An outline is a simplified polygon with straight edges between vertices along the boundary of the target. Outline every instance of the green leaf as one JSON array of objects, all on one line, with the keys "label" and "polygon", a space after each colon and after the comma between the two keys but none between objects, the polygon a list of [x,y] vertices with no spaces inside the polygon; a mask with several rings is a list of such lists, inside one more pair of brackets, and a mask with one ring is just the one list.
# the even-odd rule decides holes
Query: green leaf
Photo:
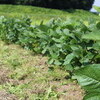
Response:
[{"label": "green leaf", "polygon": [[68,29],[64,29],[63,32],[66,36],[67,35],[69,34],[69,30]]},{"label": "green leaf", "polygon": [[100,22],[98,22],[96,26],[99,30],[100,28]]},{"label": "green leaf", "polygon": [[59,62],[59,60],[55,60],[54,64],[57,65],[61,65],[63,63]]},{"label": "green leaf", "polygon": [[48,60],[48,64],[52,64],[54,61],[55,60],[51,58]]},{"label": "green leaf", "polygon": [[94,31],[88,34],[83,35],[82,38],[85,39],[91,40],[100,41],[100,30],[94,30]]},{"label": "green leaf", "polygon": [[63,66],[64,65],[65,65],[69,64],[74,57],[75,57],[73,53],[69,54],[68,54],[65,59],[64,62]]},{"label": "green leaf", "polygon": [[72,72],[74,69],[72,65],[71,64],[67,64],[64,68],[67,70]]},{"label": "green leaf", "polygon": [[86,95],[85,96],[83,100],[100,100],[100,93],[99,93],[93,92],[95,93],[91,93]]},{"label": "green leaf", "polygon": [[61,43],[63,41],[60,39],[53,38],[51,39],[55,41],[53,42]]},{"label": "green leaf", "polygon": [[[100,100],[100,99],[97,98],[100,98],[100,64],[91,64],[93,65],[88,65],[76,71],[75,74],[73,78],[78,80],[79,84],[83,87],[88,94],[86,96],[84,100]],[[93,95],[93,93],[99,93],[99,95],[95,94],[97,95]]]}]

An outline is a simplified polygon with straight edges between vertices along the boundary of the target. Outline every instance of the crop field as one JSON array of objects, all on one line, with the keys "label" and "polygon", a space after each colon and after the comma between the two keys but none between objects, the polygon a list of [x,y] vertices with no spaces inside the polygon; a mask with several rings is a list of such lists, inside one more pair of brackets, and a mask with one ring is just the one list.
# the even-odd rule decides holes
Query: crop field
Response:
[{"label": "crop field", "polygon": [[100,16],[87,11],[81,10],[69,10],[65,11],[61,10],[56,10],[36,7],[28,6],[4,5],[0,5],[0,63],[0,100],[100,100]]}]

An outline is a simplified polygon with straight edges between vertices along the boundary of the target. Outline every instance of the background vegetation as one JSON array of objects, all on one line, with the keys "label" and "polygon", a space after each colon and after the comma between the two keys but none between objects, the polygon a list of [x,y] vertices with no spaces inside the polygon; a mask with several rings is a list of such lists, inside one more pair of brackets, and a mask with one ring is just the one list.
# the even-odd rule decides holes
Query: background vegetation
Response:
[{"label": "background vegetation", "polygon": [[47,9],[39,7],[26,6],[18,5],[0,5],[0,13],[1,17],[2,15],[9,18],[13,18],[17,17],[15,18],[26,17],[30,17],[32,20],[34,25],[35,23],[39,24],[43,19],[44,23],[45,23],[49,20],[53,18],[63,18],[61,19],[65,20],[69,18],[73,18],[82,20],[87,21],[88,19],[92,20],[91,19],[99,20],[100,19],[97,15],[87,11],[81,10],[75,9],[77,10],[72,9],[68,10],[61,10]]},{"label": "background vegetation", "polygon": [[94,4],[94,0],[0,0],[0,3],[9,4],[17,4],[30,5],[44,7],[50,8],[61,9],[71,9],[69,8],[79,9],[90,10],[92,7],[93,2]]}]

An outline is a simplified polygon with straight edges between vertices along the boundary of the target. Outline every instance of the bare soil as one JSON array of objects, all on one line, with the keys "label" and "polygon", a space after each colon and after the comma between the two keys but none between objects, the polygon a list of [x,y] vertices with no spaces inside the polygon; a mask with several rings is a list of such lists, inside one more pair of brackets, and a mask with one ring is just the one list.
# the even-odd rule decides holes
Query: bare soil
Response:
[{"label": "bare soil", "polygon": [[0,93],[0,100],[18,100],[18,99],[15,95],[8,93],[4,90],[1,90]]}]

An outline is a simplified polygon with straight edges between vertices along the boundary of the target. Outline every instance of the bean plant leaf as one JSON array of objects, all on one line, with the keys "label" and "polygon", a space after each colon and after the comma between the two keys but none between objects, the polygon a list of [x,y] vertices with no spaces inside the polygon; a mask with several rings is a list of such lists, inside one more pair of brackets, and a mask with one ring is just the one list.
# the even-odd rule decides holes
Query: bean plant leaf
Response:
[{"label": "bean plant leaf", "polygon": [[84,98],[84,100],[100,100],[99,97],[100,99],[100,64],[91,64],[93,65],[88,65],[83,68],[80,69],[75,72],[75,76],[73,78],[77,79],[80,85],[83,87],[87,94]]},{"label": "bean plant leaf", "polygon": [[94,92],[94,93],[87,94],[84,98],[83,100],[100,100],[100,93],[98,93]]},{"label": "bean plant leaf", "polygon": [[65,65],[69,64],[74,57],[75,57],[73,53],[69,54],[68,54],[65,59],[64,61],[64,65]]},{"label": "bean plant leaf", "polygon": [[83,35],[82,39],[83,38],[84,39],[93,40],[100,41],[100,28],[99,30],[97,29],[88,34]]}]

